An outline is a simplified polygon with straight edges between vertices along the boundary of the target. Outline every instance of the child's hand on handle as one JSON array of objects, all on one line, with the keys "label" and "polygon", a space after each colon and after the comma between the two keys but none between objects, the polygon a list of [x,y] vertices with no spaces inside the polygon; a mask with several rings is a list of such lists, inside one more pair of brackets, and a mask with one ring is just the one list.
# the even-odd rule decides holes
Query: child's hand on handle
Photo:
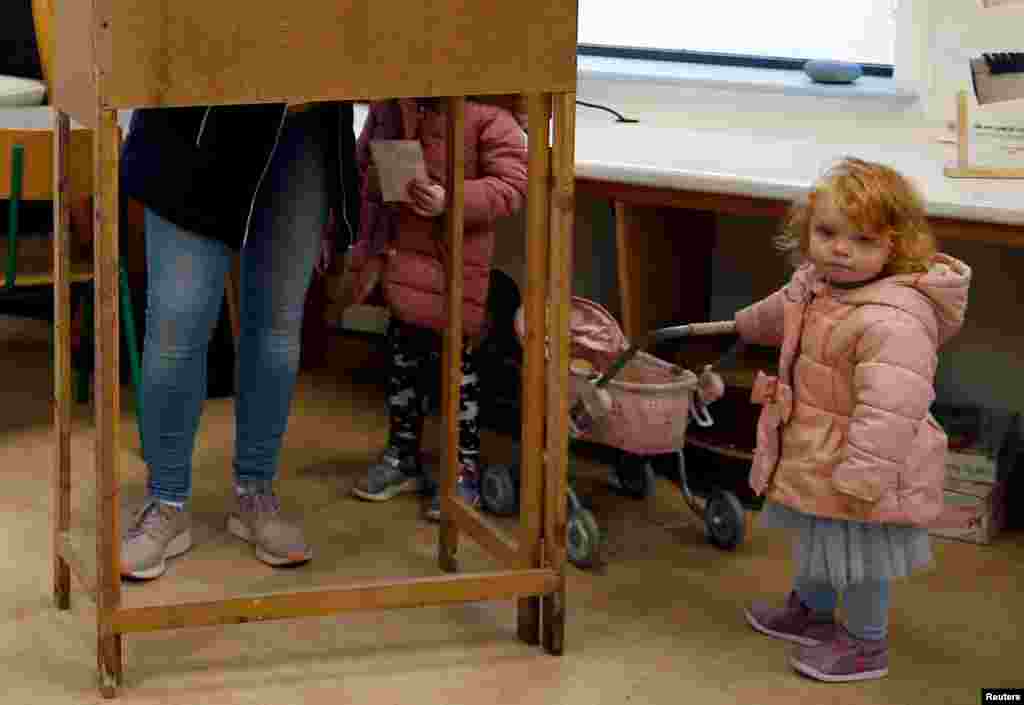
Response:
[{"label": "child's hand on handle", "polygon": [[718,400],[724,395],[725,389],[724,382],[719,374],[713,371],[712,365],[709,364],[704,366],[702,371],[698,378],[698,391],[702,399],[705,404],[711,404]]},{"label": "child's hand on handle", "polygon": [[417,178],[411,181],[407,190],[412,200],[410,207],[414,213],[422,217],[430,218],[439,216],[445,211],[446,191],[441,185]]}]

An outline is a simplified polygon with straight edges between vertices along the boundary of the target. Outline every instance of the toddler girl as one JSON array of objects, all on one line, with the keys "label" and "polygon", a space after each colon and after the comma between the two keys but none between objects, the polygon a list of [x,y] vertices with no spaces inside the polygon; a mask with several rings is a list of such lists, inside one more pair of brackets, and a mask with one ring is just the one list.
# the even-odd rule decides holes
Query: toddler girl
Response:
[{"label": "toddler girl", "polygon": [[[806,201],[793,206],[778,244],[801,262],[787,286],[735,315],[742,342],[782,347],[777,378],[759,374],[751,398],[762,405],[750,482],[757,494],[767,493],[761,525],[794,529],[795,585],[781,608],[754,603],[744,613],[754,630],[802,645],[790,659],[795,670],[825,682],[880,678],[888,673],[887,624],[890,580],[905,577],[932,562],[927,525],[937,519],[943,507],[943,482],[948,438],[930,414],[938,348],[959,330],[964,318],[971,272],[963,262],[936,252],[920,196],[903,176],[883,165],[847,158],[826,172],[812,188]],[[843,599],[844,623],[833,618],[839,594]]]}]

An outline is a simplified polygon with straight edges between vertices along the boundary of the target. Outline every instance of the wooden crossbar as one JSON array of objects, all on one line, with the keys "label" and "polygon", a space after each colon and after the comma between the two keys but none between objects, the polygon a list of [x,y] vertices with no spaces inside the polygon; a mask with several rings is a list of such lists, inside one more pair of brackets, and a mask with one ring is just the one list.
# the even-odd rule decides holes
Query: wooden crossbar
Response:
[{"label": "wooden crossbar", "polygon": [[176,604],[114,610],[109,614],[114,632],[122,633],[275,620],[302,617],[326,616],[342,611],[405,608],[489,600],[512,599],[530,595],[547,595],[558,588],[558,577],[552,570],[533,569],[526,570],[442,576],[374,582],[314,590],[270,594],[213,601],[180,603]]}]

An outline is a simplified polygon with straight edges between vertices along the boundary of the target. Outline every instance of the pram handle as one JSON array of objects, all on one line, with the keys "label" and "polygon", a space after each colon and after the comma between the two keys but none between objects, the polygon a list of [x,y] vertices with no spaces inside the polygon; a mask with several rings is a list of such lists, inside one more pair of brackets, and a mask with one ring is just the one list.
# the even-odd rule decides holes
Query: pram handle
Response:
[{"label": "pram handle", "polygon": [[669,327],[658,329],[651,332],[648,339],[655,344],[684,337],[697,336],[731,335],[736,333],[736,324],[734,320],[695,323]]},{"label": "pram handle", "polygon": [[734,321],[719,321],[715,322],[695,323],[659,329],[652,331],[638,344],[629,346],[610,366],[606,372],[595,382],[596,386],[600,388],[608,384],[636,354],[641,349],[649,344],[691,336],[727,335],[736,333],[736,325]]}]

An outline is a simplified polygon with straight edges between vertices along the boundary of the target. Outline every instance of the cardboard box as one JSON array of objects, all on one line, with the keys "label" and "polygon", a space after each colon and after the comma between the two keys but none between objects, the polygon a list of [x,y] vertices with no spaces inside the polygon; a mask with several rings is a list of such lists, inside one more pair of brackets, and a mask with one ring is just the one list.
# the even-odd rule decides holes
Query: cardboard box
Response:
[{"label": "cardboard box", "polygon": [[956,479],[989,484],[996,484],[998,477],[999,464],[998,460],[977,449],[969,449],[960,451],[950,450],[947,455],[946,467],[949,476]]},{"label": "cardboard box", "polygon": [[989,544],[1005,526],[1005,483],[993,484],[960,480],[956,478],[947,478],[945,494],[945,501],[947,509],[947,519],[952,519],[951,524],[960,524],[943,528],[932,528],[928,531],[935,536],[954,539],[979,544]]},{"label": "cardboard box", "polygon": [[933,415],[949,436],[949,450],[947,458],[947,469],[949,476],[956,479],[992,484],[1004,479],[1012,469],[1016,459],[1019,416],[1015,413],[976,407],[934,405]]}]

